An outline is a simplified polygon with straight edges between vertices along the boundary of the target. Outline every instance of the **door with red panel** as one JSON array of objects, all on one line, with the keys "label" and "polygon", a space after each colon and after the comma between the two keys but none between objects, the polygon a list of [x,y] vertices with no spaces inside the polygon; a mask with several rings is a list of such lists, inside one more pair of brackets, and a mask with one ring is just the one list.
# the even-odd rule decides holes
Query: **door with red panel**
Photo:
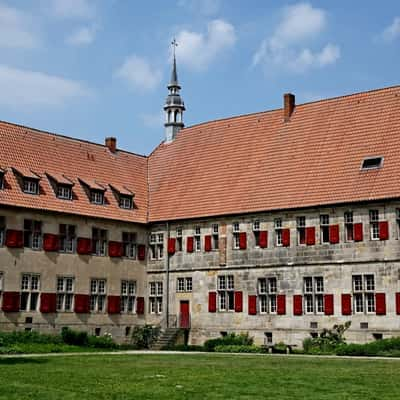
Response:
[{"label": "door with red panel", "polygon": [[189,329],[190,327],[190,305],[189,301],[185,300],[181,300],[180,303],[180,310],[179,327],[185,329]]}]

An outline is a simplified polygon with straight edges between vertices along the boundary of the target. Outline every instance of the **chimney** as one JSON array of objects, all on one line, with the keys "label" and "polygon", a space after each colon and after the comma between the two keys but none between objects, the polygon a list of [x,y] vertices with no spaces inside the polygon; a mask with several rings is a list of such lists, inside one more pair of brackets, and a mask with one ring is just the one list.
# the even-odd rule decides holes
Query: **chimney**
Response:
[{"label": "chimney", "polygon": [[285,95],[284,93],[284,122],[289,122],[290,120],[290,118],[294,110],[295,106],[295,97],[294,95],[290,93],[286,93]]},{"label": "chimney", "polygon": [[106,137],[105,140],[105,146],[113,153],[115,153],[116,152],[116,148],[117,142],[115,137]]}]

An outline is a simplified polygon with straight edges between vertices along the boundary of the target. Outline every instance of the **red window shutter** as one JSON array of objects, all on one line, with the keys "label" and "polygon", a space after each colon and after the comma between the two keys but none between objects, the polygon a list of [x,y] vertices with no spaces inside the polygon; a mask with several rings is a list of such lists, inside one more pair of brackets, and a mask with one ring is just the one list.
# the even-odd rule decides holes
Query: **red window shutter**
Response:
[{"label": "red window shutter", "polygon": [[107,309],[109,314],[119,314],[120,312],[120,296],[108,296],[107,303]]},{"label": "red window shutter", "polygon": [[145,260],[146,254],[146,246],[143,244],[139,244],[138,247],[138,259],[141,261]]},{"label": "red window shutter", "polygon": [[215,313],[217,308],[216,305],[216,292],[209,292],[208,303],[208,311],[211,313]]},{"label": "red window shutter", "polygon": [[43,250],[51,252],[58,251],[59,247],[59,240],[58,235],[46,233],[43,236]]},{"label": "red window shutter", "polygon": [[334,298],[333,294],[325,294],[324,297],[324,305],[325,315],[334,315]]},{"label": "red window shutter", "polygon": [[396,293],[396,314],[399,315],[400,315],[400,293]]},{"label": "red window shutter", "polygon": [[353,225],[354,233],[354,241],[356,242],[363,241],[363,224],[361,223],[356,223]]},{"label": "red window shutter", "polygon": [[194,249],[194,238],[190,236],[191,237],[187,237],[186,241],[187,251],[188,253],[192,253]]},{"label": "red window shutter", "polygon": [[122,257],[123,253],[123,246],[121,242],[114,241],[110,241],[109,244],[108,249],[108,253],[110,257]]},{"label": "red window shutter", "polygon": [[74,309],[75,313],[89,313],[90,311],[90,296],[85,294],[76,294],[74,297],[75,306]]},{"label": "red window shutter", "polygon": [[91,253],[92,243],[91,239],[79,237],[77,240],[77,253],[82,255],[86,255]]},{"label": "red window shutter", "polygon": [[234,303],[235,308],[235,312],[242,312],[243,310],[243,293],[240,291],[236,291],[234,295],[234,299],[235,305]]},{"label": "red window shutter", "polygon": [[55,313],[56,311],[56,293],[41,293],[40,296],[40,312],[43,313]]},{"label": "red window shutter", "polygon": [[145,308],[144,297],[138,297],[137,300],[136,309],[136,313],[139,315],[143,315],[144,313]]},{"label": "red window shutter", "polygon": [[379,224],[379,236],[380,240],[388,240],[389,238],[389,230],[388,221],[380,221]]},{"label": "red window shutter", "polygon": [[5,312],[19,312],[20,302],[20,293],[18,292],[3,292],[2,306],[2,310]]},{"label": "red window shutter", "polygon": [[309,245],[315,245],[315,227],[306,227],[306,244]]},{"label": "red window shutter", "polygon": [[294,295],[293,298],[293,314],[297,316],[303,314],[303,302],[302,295]]},{"label": "red window shutter", "polygon": [[260,231],[259,234],[259,244],[260,248],[267,248],[268,246],[268,231]]},{"label": "red window shutter", "polygon": [[257,313],[257,296],[255,295],[249,295],[248,298],[248,314],[251,315],[256,315]]},{"label": "red window shutter", "polygon": [[386,315],[386,304],[385,293],[376,293],[376,315]]},{"label": "red window shutter", "polygon": [[290,245],[290,229],[286,228],[287,229],[282,229],[282,246],[287,247],[291,246]]},{"label": "red window shutter", "polygon": [[352,301],[351,294],[342,294],[341,296],[342,314],[343,315],[351,315],[352,313]]},{"label": "red window shutter", "polygon": [[240,232],[239,235],[239,247],[242,251],[243,250],[247,248],[247,237],[246,232]]},{"label": "red window shutter", "polygon": [[169,255],[173,255],[175,253],[176,243],[176,239],[174,238],[169,238],[168,241],[168,253]]},{"label": "red window shutter", "polygon": [[329,228],[329,236],[330,242],[331,244],[335,244],[339,243],[339,225],[330,225]]},{"label": "red window shutter", "polygon": [[14,230],[7,230],[6,233],[6,238],[5,243],[7,247],[14,248],[22,248],[23,246],[23,233],[22,231]]},{"label": "red window shutter", "polygon": [[281,294],[277,295],[277,314],[280,315],[285,315],[286,313],[286,297],[284,294]]},{"label": "red window shutter", "polygon": [[212,250],[212,242],[211,238],[212,239],[211,235],[206,235],[204,238],[204,248],[206,252],[208,252]]}]

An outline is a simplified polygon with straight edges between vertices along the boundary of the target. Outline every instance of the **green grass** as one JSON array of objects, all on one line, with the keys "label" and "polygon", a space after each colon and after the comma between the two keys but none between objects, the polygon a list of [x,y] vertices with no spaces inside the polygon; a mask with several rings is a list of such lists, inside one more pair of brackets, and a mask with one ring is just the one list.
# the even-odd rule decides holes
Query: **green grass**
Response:
[{"label": "green grass", "polygon": [[27,354],[35,354],[58,353],[65,353],[88,352],[93,352],[114,351],[109,349],[97,348],[85,346],[81,346],[69,345],[62,343],[20,343],[16,344],[13,344],[6,347],[0,346],[0,355]]},{"label": "green grass", "polygon": [[189,355],[114,355],[66,356],[35,358],[0,358],[0,399],[39,399],[43,400],[50,399],[108,399],[169,399],[339,399],[400,399],[400,361],[305,358],[301,357],[239,356],[215,354],[209,355],[201,354]]}]

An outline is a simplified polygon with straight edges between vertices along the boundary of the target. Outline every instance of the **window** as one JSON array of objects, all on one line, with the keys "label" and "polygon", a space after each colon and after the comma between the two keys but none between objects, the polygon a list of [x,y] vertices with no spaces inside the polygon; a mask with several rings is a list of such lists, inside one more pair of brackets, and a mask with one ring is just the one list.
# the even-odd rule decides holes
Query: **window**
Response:
[{"label": "window", "polygon": [[0,190],[4,189],[4,171],[0,170]]},{"label": "window", "polygon": [[162,313],[163,303],[163,282],[150,282],[149,306],[149,310],[151,314],[160,314]]},{"label": "window", "polygon": [[191,292],[192,290],[192,277],[188,277],[184,278],[182,277],[178,277],[177,280],[177,292]]},{"label": "window", "polygon": [[316,277],[304,277],[303,283],[304,301],[304,308],[306,314],[319,314],[324,313],[324,284],[323,277],[318,276]]},{"label": "window", "polygon": [[60,224],[59,227],[59,234],[60,252],[71,253],[73,253],[75,250],[76,234],[75,236],[76,228],[74,225]]},{"label": "window", "polygon": [[234,311],[234,275],[223,275],[218,277],[218,297],[219,311]]},{"label": "window", "polygon": [[201,251],[201,230],[200,226],[196,226],[195,229],[194,241],[195,243],[195,251]]},{"label": "window", "polygon": [[219,225],[217,224],[213,224],[212,227],[212,249],[217,250],[219,247]]},{"label": "window", "polygon": [[305,216],[299,216],[301,217],[297,217],[297,239],[298,245],[302,245],[306,244],[306,230],[305,225],[306,227],[306,221]]},{"label": "window", "polygon": [[136,288],[136,281],[130,280],[122,280],[121,283],[121,312],[124,313],[134,313],[135,311]]},{"label": "window", "polygon": [[57,311],[68,312],[73,310],[74,286],[74,277],[57,277],[57,298],[56,302],[57,306]]},{"label": "window", "polygon": [[92,189],[90,192],[90,199],[91,203],[100,205],[104,204],[104,193],[101,191]]},{"label": "window", "polygon": [[24,246],[32,249],[37,250],[41,249],[42,243],[42,235],[41,228],[42,230],[42,225],[41,221],[28,220],[24,220]]},{"label": "window", "polygon": [[275,232],[275,245],[278,246],[282,246],[282,219],[280,218],[278,218],[274,220]]},{"label": "window", "polygon": [[351,211],[349,211],[344,213],[345,233],[346,237],[346,241],[348,241],[349,242],[354,240],[354,238],[353,231],[354,233],[353,224],[353,212]]},{"label": "window", "polygon": [[371,157],[365,158],[362,162],[362,164],[361,169],[364,170],[377,169],[382,167],[383,163],[383,157],[379,156],[380,157]]},{"label": "window", "polygon": [[23,274],[21,282],[21,294],[20,309],[23,311],[36,311],[38,307],[38,303],[40,286],[40,275],[32,274]]},{"label": "window", "polygon": [[119,198],[119,207],[125,209],[131,209],[133,204],[132,197],[130,196],[124,195],[120,195]]},{"label": "window", "polygon": [[160,260],[163,258],[164,242],[164,237],[163,233],[152,233],[150,236],[150,249],[151,259],[154,260]]},{"label": "window", "polygon": [[3,275],[2,271],[1,273],[0,271],[0,302],[1,304],[2,294],[2,293],[4,289],[4,285],[3,280],[4,280]]},{"label": "window", "polygon": [[72,190],[71,186],[67,185],[58,185],[57,188],[57,197],[61,199],[71,200],[72,198]]},{"label": "window", "polygon": [[353,275],[352,279],[353,281],[353,293],[354,313],[375,313],[375,282],[374,275],[368,274],[363,275],[359,274],[360,275]]},{"label": "window", "polygon": [[91,279],[90,288],[90,312],[105,312],[106,292],[106,279]]},{"label": "window", "polygon": [[260,243],[259,244],[260,238],[260,222],[259,220],[255,220],[253,223],[253,232],[255,244],[256,247],[259,247]]},{"label": "window", "polygon": [[397,231],[398,237],[400,240],[400,209],[396,209],[396,219]]},{"label": "window", "polygon": [[123,251],[123,256],[128,258],[135,259],[136,257],[136,240],[137,236],[136,233],[124,232],[122,233]]},{"label": "window", "polygon": [[239,249],[240,247],[240,241],[239,236],[240,231],[239,224],[238,222],[234,222],[233,225],[233,248],[235,249]]},{"label": "window", "polygon": [[92,228],[92,254],[99,256],[104,256],[106,255],[107,243],[107,230],[105,230],[97,228]]},{"label": "window", "polygon": [[6,229],[5,222],[5,218],[4,216],[0,216],[0,247],[4,245],[5,241],[5,227]]},{"label": "window", "polygon": [[371,210],[369,211],[370,225],[370,230],[371,240],[379,240],[380,236],[379,223],[379,211],[377,210]]},{"label": "window", "polygon": [[25,178],[23,180],[23,190],[25,193],[32,194],[38,194],[38,181],[36,180]]},{"label": "window", "polygon": [[275,314],[277,311],[277,280],[274,276],[270,278],[260,278],[258,281],[258,289],[259,307],[260,313],[264,314],[268,313]]},{"label": "window", "polygon": [[179,253],[180,252],[183,250],[183,241],[182,228],[180,227],[176,229],[176,249]]},{"label": "window", "polygon": [[329,243],[330,239],[329,234],[329,215],[325,215],[327,214],[323,215],[320,215],[320,227],[321,243]]}]

